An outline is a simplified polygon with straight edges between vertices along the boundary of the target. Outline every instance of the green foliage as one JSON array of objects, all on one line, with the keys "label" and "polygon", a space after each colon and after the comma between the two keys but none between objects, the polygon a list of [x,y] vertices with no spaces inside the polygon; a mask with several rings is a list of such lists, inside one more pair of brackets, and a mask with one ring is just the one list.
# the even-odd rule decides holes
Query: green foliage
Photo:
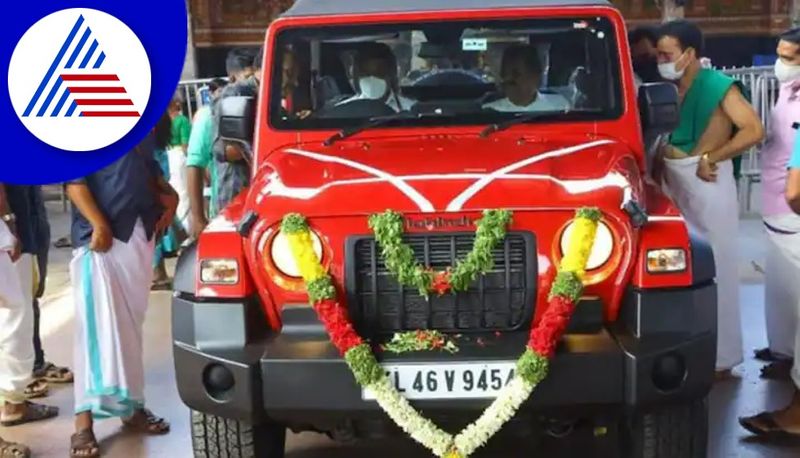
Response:
[{"label": "green foliage", "polygon": [[590,208],[586,207],[580,209],[576,211],[576,217],[581,218],[586,218],[592,221],[596,222],[600,220],[602,215],[601,211],[595,207]]},{"label": "green foliage", "polygon": [[285,215],[282,221],[281,227],[281,231],[286,234],[292,234],[302,232],[308,229],[308,226],[305,218],[303,215],[296,213],[290,213]]},{"label": "green foliage", "polygon": [[578,301],[583,291],[583,286],[582,282],[576,273],[567,271],[558,273],[552,286],[549,297],[560,296],[566,297],[574,302]]},{"label": "green foliage", "polygon": [[322,300],[331,299],[336,299],[336,291],[330,276],[326,275],[310,282],[306,286],[307,292],[312,304],[314,304]]},{"label": "green foliage", "polygon": [[517,374],[529,383],[537,385],[547,376],[549,364],[547,358],[537,354],[528,347],[525,352],[520,358],[517,363]]},{"label": "green foliage", "polygon": [[350,349],[345,355],[345,360],[353,373],[358,383],[363,387],[370,385],[378,381],[385,376],[382,368],[377,361],[368,344],[361,344]]}]

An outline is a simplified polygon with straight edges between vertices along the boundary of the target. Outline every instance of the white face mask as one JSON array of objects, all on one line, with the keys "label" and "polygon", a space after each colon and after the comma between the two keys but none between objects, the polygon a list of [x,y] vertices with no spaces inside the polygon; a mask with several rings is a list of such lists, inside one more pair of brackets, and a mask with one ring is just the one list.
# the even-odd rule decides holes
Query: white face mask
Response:
[{"label": "white face mask", "polygon": [[661,63],[658,65],[658,69],[661,76],[663,78],[670,81],[675,81],[680,80],[683,76],[685,72],[685,68],[681,70],[677,70],[677,63],[683,58],[682,54],[675,62]]},{"label": "white face mask", "polygon": [[386,81],[380,78],[372,76],[368,76],[359,78],[359,85],[360,93],[365,97],[369,99],[382,99],[386,94],[388,89],[388,85]]},{"label": "white face mask", "polygon": [[800,65],[792,65],[784,63],[780,58],[776,61],[774,70],[776,78],[782,83],[791,82],[800,79]]}]

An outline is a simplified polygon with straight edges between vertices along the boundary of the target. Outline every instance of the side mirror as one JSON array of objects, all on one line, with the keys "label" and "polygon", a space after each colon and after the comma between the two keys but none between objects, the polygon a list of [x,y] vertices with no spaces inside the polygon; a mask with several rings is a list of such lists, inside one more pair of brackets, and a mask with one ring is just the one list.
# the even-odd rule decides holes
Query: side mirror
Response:
[{"label": "side mirror", "polygon": [[219,100],[219,136],[223,140],[252,144],[253,140],[255,121],[255,99],[252,97],[237,96],[223,98]]},{"label": "side mirror", "polygon": [[641,119],[645,137],[654,137],[672,132],[678,126],[680,118],[680,112],[677,87],[670,83],[648,83],[641,86],[639,90],[638,101]]}]

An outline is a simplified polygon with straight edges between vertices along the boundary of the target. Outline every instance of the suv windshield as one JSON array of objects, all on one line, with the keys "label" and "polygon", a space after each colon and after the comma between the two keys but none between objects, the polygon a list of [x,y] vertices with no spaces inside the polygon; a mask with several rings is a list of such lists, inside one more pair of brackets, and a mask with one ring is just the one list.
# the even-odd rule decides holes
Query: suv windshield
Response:
[{"label": "suv windshield", "polygon": [[[277,65],[271,80],[273,84],[270,122],[277,129],[351,128],[370,124],[371,119],[389,116],[390,120],[378,125],[418,125],[497,124],[524,117],[528,122],[611,119],[621,114],[618,56],[613,27],[609,20],[602,18],[565,18],[561,19],[495,20],[345,26],[287,29],[277,36]],[[391,116],[401,112],[408,112],[410,116]]]}]

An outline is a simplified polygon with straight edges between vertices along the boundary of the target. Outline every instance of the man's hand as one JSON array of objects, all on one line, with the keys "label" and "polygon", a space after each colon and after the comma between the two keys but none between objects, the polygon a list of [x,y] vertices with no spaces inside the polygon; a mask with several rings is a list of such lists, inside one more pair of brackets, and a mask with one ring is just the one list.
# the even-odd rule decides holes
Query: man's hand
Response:
[{"label": "man's hand", "polygon": [[174,220],[178,204],[178,196],[173,192],[171,193],[159,193],[158,196],[160,202],[164,210],[159,219],[156,225],[156,231],[161,232],[167,230]]},{"label": "man's hand", "polygon": [[93,251],[101,253],[105,253],[111,249],[113,242],[113,233],[110,227],[107,223],[93,225],[93,229],[89,247]]},{"label": "man's hand", "polygon": [[208,220],[204,214],[193,214],[191,219],[190,230],[190,234],[191,238],[195,240],[199,239],[200,235],[208,224]]},{"label": "man's hand", "polygon": [[14,222],[7,222],[6,224],[10,232],[14,239],[12,248],[8,253],[10,257],[12,262],[16,262],[21,256],[21,243],[19,239],[17,230]]},{"label": "man's hand", "polygon": [[698,163],[696,174],[701,180],[708,182],[716,182],[717,178],[717,174],[718,166],[710,161],[707,154],[704,154],[700,159]]}]

